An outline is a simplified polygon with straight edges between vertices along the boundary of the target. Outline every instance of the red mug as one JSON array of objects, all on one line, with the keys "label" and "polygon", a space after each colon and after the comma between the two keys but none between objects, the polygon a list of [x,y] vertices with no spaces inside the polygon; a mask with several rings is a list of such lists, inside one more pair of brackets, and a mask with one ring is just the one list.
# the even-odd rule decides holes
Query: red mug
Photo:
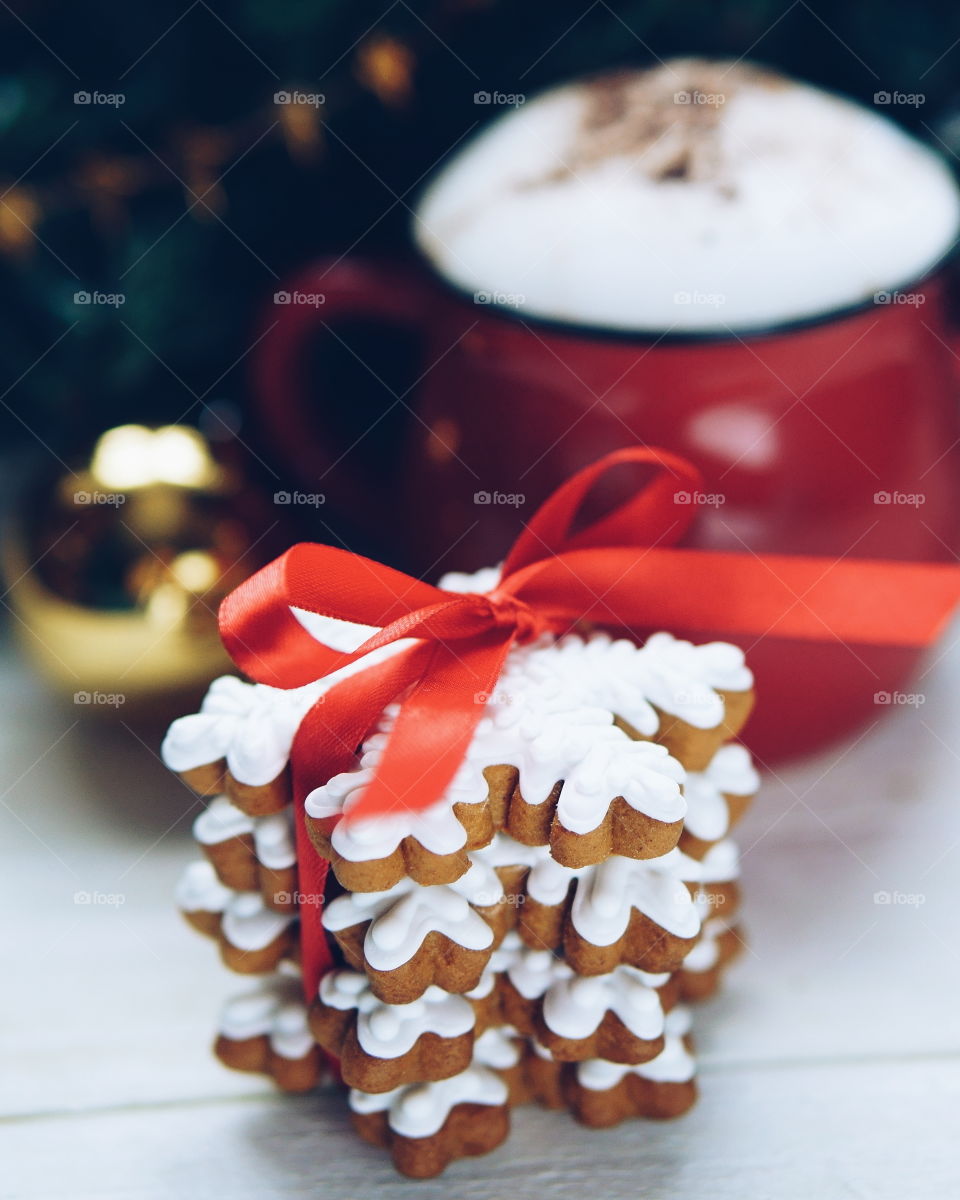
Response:
[{"label": "red mug", "polygon": [[[424,266],[344,260],[318,263],[287,284],[286,303],[274,308],[254,362],[255,388],[264,429],[302,484],[349,508],[360,524],[399,539],[415,565],[433,577],[444,569],[473,569],[498,561],[530,511],[573,472],[610,450],[636,442],[663,446],[697,463],[706,480],[704,496],[686,498],[701,509],[690,544],[717,549],[934,561],[953,560],[960,500],[957,362],[947,311],[946,269],[940,268],[910,289],[878,294],[872,302],[766,330],[698,335],[626,333],[533,318],[479,294],[460,293]],[[761,700],[746,732],[746,742],[764,763],[817,749],[876,718],[900,700],[919,662],[916,650],[841,644],[825,632],[823,643],[794,643],[771,634],[745,646]],[[411,394],[396,399],[410,410],[398,479],[385,480],[364,466],[363,445],[335,445],[325,430],[324,411],[345,397],[322,398],[305,371],[310,344],[347,318],[398,324],[422,338],[422,373]]]}]

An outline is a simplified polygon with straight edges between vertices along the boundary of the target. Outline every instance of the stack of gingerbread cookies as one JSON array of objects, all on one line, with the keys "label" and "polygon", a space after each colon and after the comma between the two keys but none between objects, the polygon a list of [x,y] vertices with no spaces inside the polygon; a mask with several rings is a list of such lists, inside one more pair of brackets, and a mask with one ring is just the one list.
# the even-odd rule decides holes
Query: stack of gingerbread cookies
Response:
[{"label": "stack of gingerbread cookies", "polygon": [[[738,649],[720,642],[697,646],[660,632],[641,646],[593,632],[514,646],[485,709],[462,766],[441,801],[421,811],[370,819],[348,819],[375,772],[397,712],[389,707],[359,750],[355,765],[306,796],[306,823],[314,851],[332,864],[322,920],[340,964],[324,975],[307,1009],[299,985],[295,863],[287,757],[299,721],[324,684],[284,692],[231,679],[216,682],[199,713],[174,723],[164,744],[165,761],[211,801],[194,828],[205,858],[188,869],[178,900],[191,925],[218,939],[225,965],[259,980],[223,1012],[216,1044],[218,1056],[232,1068],[269,1072],[282,1088],[313,1087],[320,1069],[319,1047],[336,1061],[360,1136],[389,1149],[400,1172],[419,1177],[433,1176],[456,1158],[491,1151],[508,1136],[510,1108],[529,1101],[568,1110],[583,1124],[606,1127],[630,1116],[665,1117],[683,1113],[696,1098],[688,1003],[709,995],[741,944],[737,924],[737,852],[728,835],[759,785],[748,752],[734,741],[752,705],[752,678]],[[476,587],[477,579],[446,578],[444,588]]]}]

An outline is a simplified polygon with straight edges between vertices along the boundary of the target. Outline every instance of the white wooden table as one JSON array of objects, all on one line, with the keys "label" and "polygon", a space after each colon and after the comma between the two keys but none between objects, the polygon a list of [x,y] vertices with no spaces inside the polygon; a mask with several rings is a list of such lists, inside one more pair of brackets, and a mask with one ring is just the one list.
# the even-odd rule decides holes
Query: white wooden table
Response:
[{"label": "white wooden table", "polygon": [[[520,1109],[509,1144],[488,1158],[459,1163],[437,1181],[418,1185],[395,1177],[384,1156],[354,1140],[339,1095],[282,1098],[254,1078],[225,1072],[206,1051],[220,1000],[236,982],[219,967],[211,944],[190,933],[171,905],[172,887],[190,852],[191,798],[123,727],[91,727],[76,708],[58,705],[9,650],[0,654],[4,925],[4,965],[0,1018],[4,1067],[0,1084],[0,1196],[53,1198],[362,1197],[563,1198],[604,1197],[950,1200],[960,1195],[960,902],[960,645],[937,661],[922,683],[923,707],[898,709],[850,748],[771,779],[741,833],[751,951],[729,977],[724,995],[698,1012],[702,1099],[690,1116],[666,1126],[635,1122],[604,1133],[582,1130],[563,1114]],[[922,897],[924,902],[877,904],[877,892]]]}]

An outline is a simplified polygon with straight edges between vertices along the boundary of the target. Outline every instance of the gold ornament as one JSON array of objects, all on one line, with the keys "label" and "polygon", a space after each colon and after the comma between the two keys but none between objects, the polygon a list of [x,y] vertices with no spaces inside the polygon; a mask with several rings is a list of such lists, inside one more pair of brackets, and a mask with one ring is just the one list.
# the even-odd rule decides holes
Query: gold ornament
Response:
[{"label": "gold ornament", "polygon": [[[6,547],[3,565],[22,643],[39,670],[63,693],[89,697],[90,712],[126,712],[125,703],[152,701],[195,690],[231,665],[218,637],[216,614],[220,599],[261,563],[248,553],[256,535],[233,512],[242,482],[237,471],[218,460],[210,443],[191,427],[126,425],[104,432],[84,467],[60,478],[39,513],[27,508]],[[96,703],[97,696],[123,697],[123,703]]]}]

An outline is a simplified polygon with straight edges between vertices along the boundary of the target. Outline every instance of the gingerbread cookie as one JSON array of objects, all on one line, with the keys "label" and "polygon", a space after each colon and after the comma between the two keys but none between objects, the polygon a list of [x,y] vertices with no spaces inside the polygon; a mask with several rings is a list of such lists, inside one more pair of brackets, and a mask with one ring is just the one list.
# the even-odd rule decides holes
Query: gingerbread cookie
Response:
[{"label": "gingerbread cookie", "polygon": [[340,1060],[341,1076],[347,1085],[372,1093],[386,1092],[419,1081],[437,1081],[459,1073],[469,1067],[474,1053],[475,1012],[468,999],[431,986],[419,998],[407,1004],[386,1004],[375,996],[365,975],[349,970],[336,970],[324,976],[320,984],[318,998],[311,1010],[310,1026],[318,1043]]},{"label": "gingerbread cookie", "polygon": [[568,1069],[563,1081],[564,1094],[571,1111],[581,1123],[595,1127],[612,1126],[630,1117],[665,1118],[678,1116],[689,1109],[696,1099],[695,1064],[686,1039],[689,1029],[689,1015],[686,1009],[675,1009],[668,1015],[665,1046],[657,1057],[643,1064],[627,1065],[592,1059]]},{"label": "gingerbread cookie", "polygon": [[255,892],[234,892],[224,888],[217,878],[212,863],[201,861],[190,865],[182,877],[177,892],[179,906],[190,924],[200,932],[217,939],[224,964],[235,972],[243,974],[265,974],[275,970],[281,961],[292,956],[295,949],[296,918],[292,915],[279,913],[266,906],[261,895]]},{"label": "gingerbread cookie", "polygon": [[507,1085],[509,1105],[515,1106],[531,1099],[524,1071],[525,1044],[517,1029],[508,1023],[486,1029],[476,1040],[474,1045],[473,1064],[488,1068],[496,1073]]},{"label": "gingerbread cookie", "polygon": [[516,928],[524,941],[533,948],[560,950],[577,975],[603,975],[623,963],[650,972],[668,972],[677,969],[699,933],[700,921],[691,890],[677,874],[681,859],[676,849],[658,859],[644,862],[615,856],[598,865],[571,872],[545,857],[531,868],[525,882],[525,902]]},{"label": "gingerbread cookie", "polygon": [[189,865],[182,873],[175,890],[175,902],[186,920],[196,931],[210,938],[218,938],[224,911],[235,893],[221,883],[212,864],[208,861],[200,860]]},{"label": "gingerbread cookie", "polygon": [[381,893],[346,893],[326,905],[322,918],[324,926],[333,934],[350,966],[366,973],[375,996],[390,1004],[405,1004],[417,999],[433,984],[456,994],[476,988],[494,949],[513,921],[512,907],[505,903],[501,882],[492,869],[477,861],[463,877],[450,885],[425,887],[407,878]]},{"label": "gingerbread cookie", "polygon": [[657,713],[658,725],[654,738],[690,771],[705,770],[719,747],[739,734],[750,714],[754,701],[752,672],[746,667],[743,652],[729,643],[715,642],[698,645],[676,638],[664,631],[652,635],[640,649],[638,656],[643,689]]},{"label": "gingerbread cookie", "polygon": [[688,954],[678,975],[682,996],[685,1001],[698,1001],[708,998],[716,992],[723,973],[727,966],[742,953],[745,945],[741,928],[722,917],[711,917],[704,922],[700,938],[697,943]]},{"label": "gingerbread cookie", "polygon": [[[307,829],[319,854],[330,861],[339,882],[350,891],[386,891],[407,876],[425,886],[454,883],[471,865],[466,851],[488,843],[494,832],[488,814],[480,803],[444,800],[426,810],[352,822],[340,819],[351,812],[374,775],[387,737],[382,732],[366,741],[357,769],[337,775],[306,797]],[[392,705],[383,718],[388,722],[395,716],[396,708]]]},{"label": "gingerbread cookie", "polygon": [[678,847],[687,855],[700,860],[713,844],[727,837],[730,831],[746,812],[760,785],[760,779],[748,751],[739,744],[728,744],[719,748],[704,772],[688,772],[684,788],[688,809]]},{"label": "gingerbread cookie", "polygon": [[300,1092],[313,1089],[321,1074],[321,1056],[307,1023],[307,1012],[301,996],[299,979],[295,975],[277,974],[252,990],[230,999],[222,1009],[214,1051],[219,1060],[231,1069],[269,1075],[282,1090]]},{"label": "gingerbread cookie", "polygon": [[651,975],[623,965],[607,975],[580,977],[551,952],[526,949],[509,966],[502,984],[502,1008],[506,1018],[524,1034],[531,1037],[557,1061],[579,1061],[597,1057],[625,1063],[641,1063],[654,1057],[663,1049],[664,1011],[658,989],[670,979],[669,974]]},{"label": "gingerbread cookie", "polygon": [[[614,713],[618,723],[634,737],[650,739],[662,744],[689,770],[704,770],[720,745],[739,734],[753,706],[753,679],[740,649],[728,643],[715,642],[697,645],[662,632],[653,634],[642,647],[626,639],[613,640],[604,633],[570,634],[556,642],[545,638],[526,650],[531,661],[526,670],[555,678],[578,693],[581,703],[598,705]],[[508,659],[504,681],[512,669]]]},{"label": "gingerbread cookie", "polygon": [[326,680],[290,691],[247,682],[225,675],[212,683],[198,713],[180,718],[172,723],[160,748],[164,763],[200,794],[209,795],[226,792],[234,804],[249,816],[260,816],[279,811],[291,802],[288,763],[291,745],[302,718],[326,686]]},{"label": "gingerbread cookie", "polygon": [[228,796],[216,796],[194,822],[194,838],[214,867],[221,882],[232,890],[246,891],[259,890],[267,906],[282,912],[294,912],[296,885],[296,855],[290,810],[258,818],[251,817],[232,804]]},{"label": "gingerbread cookie", "polygon": [[443,1081],[407,1085],[390,1092],[374,1094],[351,1090],[349,1100],[354,1126],[364,1141],[390,1149],[395,1167],[403,1174],[417,1178],[428,1178],[438,1175],[455,1159],[488,1153],[501,1144],[509,1134],[509,1088],[493,1070],[480,1065],[472,1065],[465,1070]]},{"label": "gingerbread cookie", "polygon": [[739,874],[739,851],[734,842],[728,838],[710,847],[700,860],[696,860],[677,850],[676,855],[676,872],[687,884],[703,920],[712,913],[721,913],[731,916],[738,910],[740,899]]}]

